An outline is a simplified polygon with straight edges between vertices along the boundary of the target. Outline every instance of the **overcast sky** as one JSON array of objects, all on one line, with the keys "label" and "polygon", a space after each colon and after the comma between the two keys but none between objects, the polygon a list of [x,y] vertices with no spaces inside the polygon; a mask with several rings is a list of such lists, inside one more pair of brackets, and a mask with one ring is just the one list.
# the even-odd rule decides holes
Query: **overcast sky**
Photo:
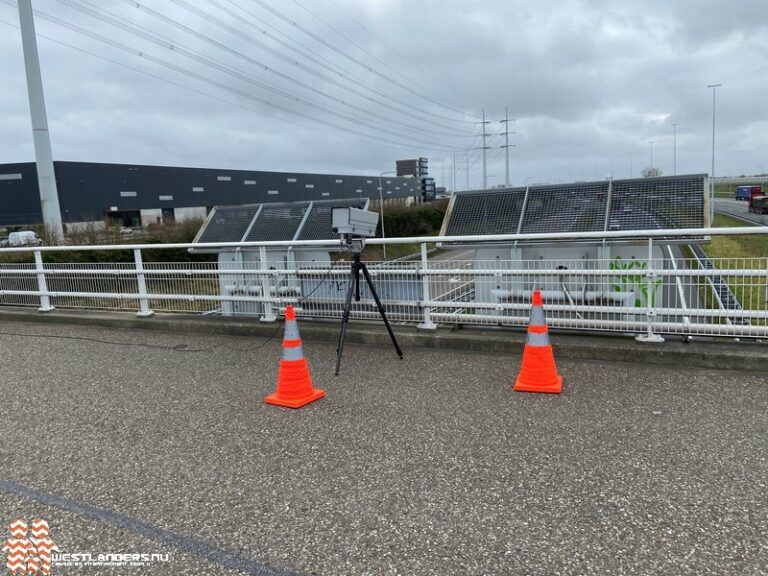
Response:
[{"label": "overcast sky", "polygon": [[[453,152],[456,148],[458,189],[467,187],[466,158],[469,146],[470,187],[481,186],[480,115],[486,109],[489,186],[504,183],[503,118],[508,105],[510,118],[510,168],[512,184],[618,177],[636,176],[652,160],[666,175],[673,172],[673,121],[677,126],[677,173],[710,172],[713,92],[705,86],[718,82],[716,175],[752,174],[768,170],[768,2],[761,0],[400,0],[148,0],[139,7],[127,0],[33,0],[48,116],[55,159],[308,172],[370,174],[393,169],[395,159],[426,155],[438,184],[451,185]],[[0,163],[34,160],[16,1],[0,0],[0,70],[3,120],[0,124]]]}]

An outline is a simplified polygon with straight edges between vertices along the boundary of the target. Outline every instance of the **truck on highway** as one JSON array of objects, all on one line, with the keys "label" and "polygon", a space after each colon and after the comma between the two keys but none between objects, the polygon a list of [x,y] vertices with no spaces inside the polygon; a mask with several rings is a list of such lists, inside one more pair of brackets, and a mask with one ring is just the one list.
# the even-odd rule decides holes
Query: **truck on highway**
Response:
[{"label": "truck on highway", "polygon": [[749,203],[749,212],[753,213],[762,214],[768,214],[768,196],[764,195],[755,195],[750,198]]},{"label": "truck on highway", "polygon": [[749,201],[753,195],[758,195],[762,194],[762,190],[761,186],[757,185],[743,185],[741,186],[737,186],[736,190],[735,199]]}]

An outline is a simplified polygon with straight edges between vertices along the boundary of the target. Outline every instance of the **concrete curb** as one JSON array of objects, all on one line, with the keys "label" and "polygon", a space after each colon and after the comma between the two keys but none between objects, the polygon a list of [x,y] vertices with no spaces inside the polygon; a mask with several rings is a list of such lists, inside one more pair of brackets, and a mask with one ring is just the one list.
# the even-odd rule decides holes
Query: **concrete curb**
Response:
[{"label": "concrete curb", "polygon": [[[658,344],[640,343],[629,337],[618,335],[595,336],[569,333],[552,335],[553,345],[558,359],[588,360],[732,370],[765,371],[768,367],[768,348],[763,343],[707,340],[698,340],[687,343],[671,340]],[[105,311],[99,312],[60,310],[44,313],[22,308],[0,308],[0,322],[26,322],[68,324],[153,330],[171,333],[178,332],[270,337],[278,330],[277,338],[281,337],[277,324],[237,318],[191,316],[175,314],[157,314],[148,318],[139,318],[134,313]],[[398,341],[405,352],[409,346],[453,350],[470,350],[484,353],[521,354],[526,333],[509,329],[479,328],[452,330],[444,327],[434,331],[420,331],[414,327],[394,326]],[[388,348],[391,344],[382,323],[353,322],[348,333],[348,342]],[[336,342],[338,337],[338,321],[304,320],[301,324],[302,339],[312,341]]]}]

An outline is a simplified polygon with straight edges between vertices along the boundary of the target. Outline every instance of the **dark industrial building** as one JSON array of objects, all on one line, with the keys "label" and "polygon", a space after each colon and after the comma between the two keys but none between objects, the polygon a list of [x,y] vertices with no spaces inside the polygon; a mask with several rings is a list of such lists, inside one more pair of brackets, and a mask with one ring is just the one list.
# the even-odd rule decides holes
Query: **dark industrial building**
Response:
[{"label": "dark industrial building", "polygon": [[[140,165],[55,161],[54,166],[63,222],[68,225],[114,219],[126,226],[133,226],[204,217],[213,206],[334,199],[369,198],[378,201],[380,177],[234,170]],[[34,225],[42,222],[42,218],[35,162],[0,164],[0,226],[11,227]],[[399,199],[406,203],[421,197],[420,181],[416,178],[386,176],[381,178],[382,196],[385,200]]]}]

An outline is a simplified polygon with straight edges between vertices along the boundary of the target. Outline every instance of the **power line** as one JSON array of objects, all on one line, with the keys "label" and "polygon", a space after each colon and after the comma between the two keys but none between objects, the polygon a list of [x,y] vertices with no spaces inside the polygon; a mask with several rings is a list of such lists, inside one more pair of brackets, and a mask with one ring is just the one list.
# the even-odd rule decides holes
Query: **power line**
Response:
[{"label": "power line", "polygon": [[[323,38],[271,6],[262,0],[249,0],[253,3],[256,4],[301,32],[345,58],[351,61],[373,74],[393,84],[410,93],[445,109],[451,110],[464,116],[468,116],[465,111],[461,110],[450,105],[444,104],[435,100],[429,96],[420,93],[410,87],[372,67],[344,51],[338,48]],[[459,120],[468,123],[474,123],[474,121],[468,120]]]},{"label": "power line", "polygon": [[[383,44],[390,50],[412,66],[421,72],[430,75],[434,78],[439,80],[438,76],[424,68],[407,55],[404,54],[398,50],[383,37],[367,26],[352,15],[335,0],[327,0],[332,4],[341,12],[365,31],[373,36]],[[464,93],[448,83],[442,83],[442,85],[457,94],[464,97],[468,97],[468,94]]]},{"label": "power line", "polygon": [[[361,46],[352,39],[305,6],[300,0],[293,0],[295,4],[301,8],[311,16],[323,24],[338,35],[343,39],[365,54],[373,60],[397,75],[403,75],[402,71],[395,69],[387,62],[378,57],[365,48]],[[459,112],[464,113],[461,109],[450,106],[450,107],[443,105],[444,106]],[[430,90],[425,90],[425,92],[440,96],[438,94]]]},{"label": "power line", "polygon": [[[264,70],[284,80],[299,86],[334,102],[340,103],[365,115],[376,117],[387,122],[399,125],[409,130],[429,133],[440,136],[456,136],[442,131],[432,130],[428,128],[414,127],[412,123],[406,123],[362,108],[299,80],[292,76],[283,73],[211,37],[201,33],[172,18],[144,5],[138,5],[132,0],[122,0],[126,3],[142,10],[159,20],[185,32],[245,61],[254,66]],[[212,16],[208,15],[208,21],[229,29],[235,33],[240,33],[240,31],[231,27]],[[342,83],[337,84],[343,88],[348,89]],[[325,77],[326,80],[335,81],[331,78]],[[413,118],[420,119],[417,115],[412,115]],[[190,7],[194,12],[198,13],[194,8]]]},{"label": "power line", "polygon": [[[242,91],[147,53],[136,49],[84,28],[43,12],[35,10],[35,15],[60,26],[64,27],[108,45],[192,78],[258,103],[275,110],[279,110],[286,113],[351,134],[371,140],[378,144],[388,144],[399,149],[408,148],[413,148],[413,144],[378,137],[344,126],[294,110],[273,102],[258,97],[248,92]],[[0,3],[13,7],[15,4],[14,0],[0,0]],[[303,127],[306,125],[278,116],[283,120]],[[434,147],[426,149],[446,151],[450,149],[446,147]],[[259,110],[254,110],[265,115],[271,115]]]},{"label": "power line", "polygon": [[[402,137],[400,133],[373,125],[355,118],[329,107],[293,94],[262,81],[248,74],[220,63],[186,46],[148,32],[143,29],[125,21],[124,19],[107,14],[100,10],[81,5],[71,0],[55,0],[61,4],[71,7],[96,19],[121,29],[129,33],[145,39],[161,47],[246,82],[294,102],[310,107],[314,110],[318,110],[342,120],[349,121],[369,129],[396,137]],[[434,142],[415,137],[411,137],[413,141],[428,146],[434,146]],[[436,149],[450,149],[446,146],[437,146]]]},{"label": "power line", "polygon": [[[307,54],[271,34],[266,30],[257,26],[236,12],[224,6],[217,0],[207,0],[207,2],[247,26],[249,31],[253,29],[282,46],[297,53],[310,62],[333,73],[350,82],[352,87],[345,85],[345,89],[358,93],[353,86],[362,86],[367,90],[387,100],[438,120],[463,124],[472,123],[432,112],[411,103],[405,102],[396,97],[375,88],[367,81],[361,79],[354,74],[318,53],[291,36],[286,34],[261,18],[253,12],[245,8],[233,0],[225,0],[254,20],[261,23],[290,42],[296,44],[310,53]],[[238,31],[239,36],[256,45],[283,59],[290,58],[283,54],[255,40],[251,35]],[[197,10],[182,0],[172,0],[178,5],[193,11]],[[390,104],[377,100],[377,104],[391,108]],[[318,76],[317,71],[307,67],[305,69]],[[201,17],[208,20],[209,15],[202,13]]]}]

